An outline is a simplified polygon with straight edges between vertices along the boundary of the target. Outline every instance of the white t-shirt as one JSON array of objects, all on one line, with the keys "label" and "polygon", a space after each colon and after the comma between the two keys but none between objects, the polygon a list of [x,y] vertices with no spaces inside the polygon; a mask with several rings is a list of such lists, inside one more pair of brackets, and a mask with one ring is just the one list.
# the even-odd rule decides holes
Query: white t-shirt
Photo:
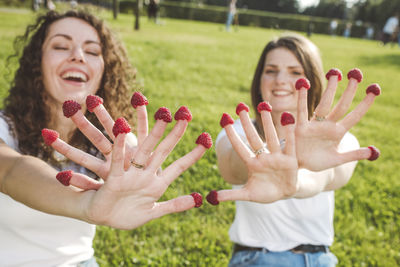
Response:
[{"label": "white t-shirt", "polygon": [[397,17],[390,17],[387,21],[385,25],[384,24],[383,32],[389,34],[393,34],[395,32],[396,28],[397,27],[399,22]]},{"label": "white t-shirt", "polygon": [[[92,246],[92,242],[95,234],[95,226],[75,219],[47,214],[30,208],[21,203],[17,202],[7,195],[0,192],[0,266],[27,266],[31,267],[64,266],[76,266],[77,263],[90,259],[94,253]],[[17,142],[10,133],[9,126],[5,120],[0,116],[0,138],[10,147],[18,151]],[[65,167],[65,169],[71,169],[79,172],[84,173],[85,169],[74,164]]]},{"label": "white t-shirt", "polygon": [[[277,201],[269,204],[264,204],[245,201],[236,201],[236,213],[234,221],[229,230],[229,235],[232,242],[251,247],[264,247],[272,251],[283,251],[291,249],[301,244],[324,245],[329,246],[332,244],[334,236],[333,220],[334,210],[334,191],[329,191],[320,193],[311,198],[299,199],[295,198]],[[351,133],[346,133],[340,144],[339,150],[352,150],[359,147],[357,139]],[[239,136],[246,139],[244,131],[238,119],[233,125]],[[298,173],[298,177],[305,176],[312,173],[305,169],[300,169]],[[217,137],[216,144],[226,134],[224,129]],[[239,188],[242,186],[233,186],[233,188]]]}]

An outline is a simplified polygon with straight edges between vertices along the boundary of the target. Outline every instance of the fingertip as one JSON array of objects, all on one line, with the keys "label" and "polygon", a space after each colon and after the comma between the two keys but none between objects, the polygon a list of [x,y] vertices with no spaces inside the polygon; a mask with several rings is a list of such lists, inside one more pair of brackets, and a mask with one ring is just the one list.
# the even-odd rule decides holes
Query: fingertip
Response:
[{"label": "fingertip", "polygon": [[203,198],[201,194],[196,192],[194,192],[190,194],[193,198],[195,205],[194,207],[197,208],[201,207],[203,203]]},{"label": "fingertip", "polygon": [[88,95],[86,98],[86,106],[89,112],[93,112],[95,108],[101,104],[103,104],[103,99],[100,97],[96,95]]},{"label": "fingertip", "polygon": [[172,121],[172,115],[170,111],[167,107],[160,107],[157,111],[154,116],[155,120],[162,120],[167,123],[173,122]]},{"label": "fingertip", "polygon": [[63,171],[59,172],[56,176],[56,178],[59,182],[65,186],[69,186],[70,185],[70,181],[72,177],[73,173],[73,171],[71,170],[66,170],[68,171]]},{"label": "fingertip", "polygon": [[369,150],[370,148],[371,153],[370,157],[368,159],[369,161],[373,161],[379,158],[380,154],[380,150],[374,146],[368,146]]},{"label": "fingertip", "polygon": [[189,122],[192,120],[192,115],[189,109],[185,106],[181,106],[175,114],[174,117],[174,119],[178,121],[179,120],[185,120]]},{"label": "fingertip", "polygon": [[136,109],[137,107],[145,105],[148,105],[148,101],[146,97],[140,92],[134,92],[131,98],[131,103],[132,107]]},{"label": "fingertip", "polygon": [[112,129],[112,131],[115,137],[122,133],[127,133],[131,132],[131,128],[127,121],[122,117],[121,117],[116,120]]},{"label": "fingertip", "polygon": [[379,84],[375,83],[370,85],[369,85],[366,90],[366,94],[372,93],[373,94],[376,96],[379,96],[381,93],[381,86],[380,88]]},{"label": "fingertip", "polygon": [[210,149],[212,147],[213,143],[212,139],[210,134],[206,132],[203,132],[203,133],[199,135],[196,141],[196,144],[204,146],[206,149]]},{"label": "fingertip", "polygon": [[281,116],[281,125],[284,126],[288,125],[293,124],[295,123],[295,119],[293,115],[289,112],[283,112]]},{"label": "fingertip", "polygon": [[272,107],[271,106],[268,102],[264,101],[265,102],[260,102],[257,107],[257,110],[260,114],[261,112],[262,111],[266,111],[270,112],[272,111]]},{"label": "fingertip", "polygon": [[296,90],[301,90],[299,89],[305,88],[306,90],[310,89],[311,86],[309,80],[306,78],[301,78],[296,81],[295,86]]},{"label": "fingertip", "polygon": [[77,102],[73,100],[68,100],[64,102],[62,107],[64,116],[68,118],[72,117],[77,111],[81,109],[81,105]]},{"label": "fingertip", "polygon": [[247,112],[249,112],[249,108],[245,103],[241,102],[237,105],[236,109],[236,113],[238,116],[240,112],[244,110]]},{"label": "fingertip", "polygon": [[337,76],[338,77],[338,81],[341,81],[342,79],[342,73],[339,69],[335,68],[330,69],[328,72],[327,72],[325,77],[326,77],[327,81],[328,80],[333,76]]},{"label": "fingertip", "polygon": [[234,121],[231,116],[227,113],[223,113],[223,114],[220,121],[220,125],[223,129],[226,125],[230,124],[234,124]]},{"label": "fingertip", "polygon": [[43,140],[44,140],[45,144],[51,146],[53,142],[55,142],[59,137],[59,133],[57,131],[45,128],[41,130],[41,132]]},{"label": "fingertip", "polygon": [[362,81],[363,77],[363,75],[360,69],[356,68],[354,68],[348,72],[347,76],[349,80],[352,78],[356,80],[357,80],[358,84],[359,83]]},{"label": "fingertip", "polygon": [[208,195],[206,197],[207,202],[208,202],[213,205],[214,205],[214,206],[219,204],[218,197],[218,192],[215,190],[211,190],[213,191],[210,191]]}]

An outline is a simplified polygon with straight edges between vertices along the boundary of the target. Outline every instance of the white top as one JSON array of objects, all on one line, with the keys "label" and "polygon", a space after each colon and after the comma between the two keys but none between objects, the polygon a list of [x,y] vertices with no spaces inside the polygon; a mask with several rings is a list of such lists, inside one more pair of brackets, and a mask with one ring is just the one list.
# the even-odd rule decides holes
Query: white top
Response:
[{"label": "white top", "polygon": [[[92,242],[95,234],[95,226],[75,219],[47,214],[30,208],[14,200],[7,195],[0,192],[0,266],[27,266],[31,267],[62,266],[76,266],[77,263],[90,259],[94,253],[92,246]],[[9,126],[5,120],[0,116],[0,138],[10,147],[18,151],[17,142],[10,133]],[[62,169],[70,169],[80,172],[85,172],[84,168],[72,164]]]},{"label": "white top", "polygon": [[383,32],[389,34],[393,34],[395,32],[396,28],[397,27],[399,22],[397,17],[390,17],[387,21],[385,25],[384,24]]},{"label": "white top", "polygon": [[[301,199],[294,198],[290,199],[277,201],[269,204],[263,204],[245,201],[236,201],[236,213],[234,221],[230,228],[229,233],[232,242],[251,247],[264,247],[271,251],[283,251],[291,249],[301,244],[324,245],[329,246],[332,244],[334,236],[333,220],[334,212],[334,191],[330,191],[320,193],[313,197]],[[359,147],[357,139],[351,133],[346,133],[339,146],[339,150],[351,150]],[[238,119],[233,125],[238,134],[246,140],[245,133]],[[312,172],[305,169],[300,169],[298,173],[298,177],[306,176]],[[216,143],[226,134],[224,129],[217,137]],[[239,188],[242,186],[233,186],[233,188]]]}]

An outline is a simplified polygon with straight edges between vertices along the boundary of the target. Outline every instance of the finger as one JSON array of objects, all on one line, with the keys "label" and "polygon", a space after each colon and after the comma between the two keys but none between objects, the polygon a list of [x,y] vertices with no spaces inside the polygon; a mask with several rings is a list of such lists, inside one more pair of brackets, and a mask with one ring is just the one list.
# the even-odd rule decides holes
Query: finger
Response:
[{"label": "finger", "polygon": [[196,203],[192,195],[187,195],[185,196],[181,196],[167,201],[161,202],[159,202],[155,204],[154,211],[152,215],[152,219],[155,219],[163,216],[168,214],[180,212],[188,210],[195,207]]},{"label": "finger", "polygon": [[295,128],[295,120],[293,115],[287,112],[283,112],[281,118],[281,123],[285,131],[285,144],[284,153],[291,156],[295,156],[295,136],[294,132]]},{"label": "finger", "polygon": [[233,189],[216,191],[214,190],[209,193],[206,198],[209,203],[213,205],[218,205],[220,201],[221,202],[230,201],[249,201],[251,200],[249,191],[248,190],[244,188],[239,188],[241,189]]},{"label": "finger", "polygon": [[188,123],[188,121],[184,120],[178,120],[173,129],[167,136],[157,147],[150,159],[149,164],[147,169],[152,170],[157,170],[165,160],[170,153],[172,151],[183,135],[187,127]]},{"label": "finger", "polygon": [[271,114],[272,108],[267,102],[262,102],[258,105],[257,109],[261,116],[266,141],[269,151],[272,153],[280,151],[280,148],[279,139],[276,132],[273,122]]},{"label": "finger", "polygon": [[343,117],[345,115],[349,108],[354,98],[358,85],[359,81],[361,83],[362,75],[361,71],[357,69],[352,69],[354,70],[349,71],[348,75],[349,81],[346,89],[342,95],[332,111],[331,112],[327,117],[328,120],[337,121]]},{"label": "finger", "polygon": [[109,140],[105,137],[101,131],[94,126],[91,122],[87,120],[83,113],[79,110],[74,115],[70,117],[74,123],[79,129],[91,142],[102,154],[107,155],[111,152],[112,148],[112,145]]},{"label": "finger", "polygon": [[308,121],[308,115],[307,96],[308,92],[307,92],[310,87],[310,82],[305,78],[301,78],[296,81],[295,87],[297,91],[298,89],[298,105],[297,118],[297,122],[299,125],[304,124]]},{"label": "finger", "polygon": [[227,135],[234,149],[245,163],[247,163],[251,158],[254,154],[248,147],[241,139],[234,129],[232,124],[234,123],[234,122],[230,115],[226,113],[224,113],[221,118],[220,123],[221,127],[225,129]]},{"label": "finger", "polygon": [[51,145],[55,150],[76,163],[92,171],[101,177],[105,177],[107,173],[104,167],[104,161],[89,154],[84,152],[81,150],[69,145],[62,140],[58,138],[58,139],[51,144]]},{"label": "finger", "polygon": [[138,150],[134,157],[135,162],[142,165],[146,164],[154,148],[157,144],[163,135],[168,123],[162,120],[157,120],[153,128],[141,146],[139,146]]},{"label": "finger", "polygon": [[115,138],[112,131],[113,126],[115,122],[103,105],[98,105],[97,107],[93,109],[94,112],[97,118],[106,131],[109,137],[113,140]]},{"label": "finger", "polygon": [[329,114],[334,98],[338,84],[338,82],[342,79],[342,75],[339,69],[331,69],[326,75],[328,82],[326,90],[324,91],[321,99],[318,105],[315,110],[314,114],[315,114],[320,117],[325,117]]},{"label": "finger", "polygon": [[351,151],[349,151],[344,153],[340,153],[338,157],[338,161],[336,165],[336,166],[349,162],[367,159],[368,160],[373,161],[379,158],[380,154],[380,152],[377,148],[373,146],[368,146],[370,147],[366,147]]},{"label": "finger", "polygon": [[112,158],[109,177],[113,176],[114,178],[115,176],[119,177],[123,176],[124,172],[124,168],[125,148],[125,143],[126,133],[121,133],[116,136],[116,137],[114,141],[114,144],[112,152]]},{"label": "finger", "polygon": [[239,103],[236,109],[237,116],[238,115],[239,115],[241,123],[248,141],[251,147],[254,151],[258,150],[264,147],[264,143],[263,142],[259,136],[248,114],[249,109],[248,106],[243,103]]},{"label": "finger", "polygon": [[167,186],[173,182],[178,176],[191,166],[201,158],[207,149],[207,148],[202,145],[197,145],[193,150],[174,162],[161,172],[160,176],[164,179],[166,186]]},{"label": "finger", "polygon": [[354,125],[358,123],[368,110],[373,103],[377,95],[373,93],[368,93],[365,97],[362,102],[360,102],[354,110],[348,114],[346,116],[343,120],[338,123],[341,125],[347,130],[351,129]]},{"label": "finger", "polygon": [[137,118],[137,129],[138,145],[141,145],[144,141],[148,135],[148,124],[147,109],[145,105],[141,105],[143,106],[139,106],[136,108]]},{"label": "finger", "polygon": [[71,185],[84,190],[97,190],[104,184],[91,178],[85,175],[68,170],[69,171],[65,171],[59,172],[56,176],[57,180],[62,184],[65,186],[67,186]]}]

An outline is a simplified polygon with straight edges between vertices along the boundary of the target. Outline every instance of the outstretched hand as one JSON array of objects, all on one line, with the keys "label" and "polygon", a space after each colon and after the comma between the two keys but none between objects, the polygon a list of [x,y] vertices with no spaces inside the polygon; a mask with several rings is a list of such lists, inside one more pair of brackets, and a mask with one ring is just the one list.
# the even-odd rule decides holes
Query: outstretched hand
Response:
[{"label": "outstretched hand", "polygon": [[[314,113],[310,120],[308,119],[307,102],[307,91],[310,87],[309,83],[305,78],[299,79],[296,83],[296,89],[299,90],[297,121],[295,133],[296,139],[296,151],[299,167],[308,169],[312,171],[319,171],[331,168],[349,162],[364,159],[375,160],[379,155],[379,151],[373,146],[343,153],[338,152],[339,144],[346,132],[359,122],[372,104],[376,96],[380,95],[380,89],[379,85],[375,84],[370,85],[366,91],[367,95],[358,105],[353,111],[345,115],[353,100],[358,84],[362,79],[362,72],[358,69],[353,69],[347,75],[349,80],[347,88],[334,108],[331,111],[331,106],[333,101],[338,83],[342,77],[341,72],[337,69],[331,69],[326,76],[328,80],[327,88],[324,92],[320,102],[316,108]],[[343,120],[339,120],[344,116]]]},{"label": "outstretched hand", "polygon": [[249,109],[245,104],[241,103],[237,106],[237,111],[251,149],[243,142],[236,132],[233,126],[234,121],[228,114],[224,113],[221,120],[221,125],[225,130],[228,137],[234,149],[246,165],[248,170],[248,178],[247,182],[243,187],[239,189],[215,191],[211,191],[207,198],[210,203],[215,205],[222,201],[240,200],[257,202],[262,203],[268,203],[292,196],[296,191],[298,166],[297,165],[294,138],[294,117],[289,113],[282,113],[281,122],[286,131],[286,142],[285,147],[282,151],[273,123],[270,112],[271,108],[267,102],[261,102],[258,108],[261,115],[265,136],[267,146],[270,153],[267,153],[263,143],[249,117],[248,113]]},{"label": "outstretched hand", "polygon": [[[160,108],[155,116],[157,122],[148,136],[147,135],[147,116],[138,116],[138,123],[143,131],[138,135],[144,137],[139,139],[139,145],[130,158],[126,168],[127,151],[130,147],[126,145],[126,140],[130,134],[130,127],[123,118],[118,118],[111,128],[105,127],[107,132],[112,133],[114,137],[114,143],[111,147],[105,162],[68,145],[58,138],[51,138],[45,133],[44,138],[54,142],[47,142],[66,156],[99,175],[105,182],[98,182],[82,174],[67,171],[59,173],[56,177],[65,185],[72,185],[87,191],[82,192],[82,208],[85,215],[83,219],[92,223],[106,225],[121,229],[133,229],[151,220],[173,212],[180,212],[195,207],[199,207],[202,202],[201,194],[195,193],[163,202],[157,202],[172,182],[184,171],[197,161],[212,144],[211,137],[206,133],[201,134],[195,143],[199,144],[190,152],[160,172],[160,167],[182,136],[191,118],[190,111],[186,108],[182,108],[175,115],[177,122],[172,131],[159,143],[167,124],[173,120],[168,108]],[[93,138],[95,131],[90,124],[84,133],[94,144],[102,152],[106,151],[107,145],[103,138]]]}]

